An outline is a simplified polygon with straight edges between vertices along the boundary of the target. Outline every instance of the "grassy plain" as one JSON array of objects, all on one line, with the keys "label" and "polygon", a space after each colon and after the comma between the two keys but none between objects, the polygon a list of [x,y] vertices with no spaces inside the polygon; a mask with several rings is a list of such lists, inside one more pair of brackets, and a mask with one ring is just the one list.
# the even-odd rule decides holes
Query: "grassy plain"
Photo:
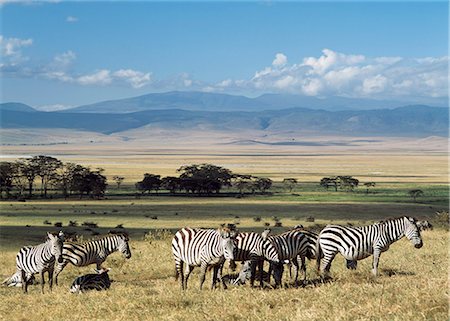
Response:
[{"label": "grassy plain", "polygon": [[[70,266],[61,274],[61,285],[51,293],[40,294],[39,287],[32,286],[28,295],[22,295],[20,289],[0,287],[0,320],[301,320],[444,320],[449,318],[448,263],[448,232],[440,227],[423,233],[424,247],[418,251],[404,239],[394,244],[388,252],[382,254],[380,263],[381,275],[376,280],[370,276],[371,259],[360,261],[357,272],[346,270],[343,259],[338,256],[332,266],[333,282],[318,284],[312,261],[308,263],[308,284],[302,288],[294,288],[288,284],[282,289],[252,289],[247,286],[231,288],[225,291],[199,290],[196,269],[187,292],[183,294],[173,277],[173,265],[170,247],[171,233],[183,226],[215,227],[224,222],[238,223],[241,230],[261,231],[267,223],[274,226],[274,215],[281,220],[283,227],[273,229],[275,234],[299,223],[312,228],[315,224],[340,223],[367,224],[384,218],[405,215],[431,219],[436,211],[448,209],[448,174],[447,147],[439,140],[409,140],[377,138],[356,144],[319,147],[303,146],[237,146],[201,144],[193,142],[165,147],[156,141],[123,142],[117,137],[108,137],[108,142],[87,144],[3,146],[2,153],[5,160],[40,154],[51,155],[63,160],[104,168],[107,176],[122,175],[127,178],[120,191],[111,183],[106,200],[75,199],[29,200],[25,202],[0,201],[0,276],[4,278],[14,273],[16,252],[22,245],[39,243],[47,232],[61,229],[42,223],[46,220],[52,223],[61,222],[65,231],[74,231],[89,239],[92,233],[81,226],[67,228],[69,221],[97,223],[99,227],[92,230],[102,234],[122,223],[131,236],[132,259],[126,260],[118,254],[110,256],[104,265],[112,268],[110,275],[114,281],[109,291],[72,295],[67,291],[74,277],[91,271],[92,267],[78,269]],[[207,162],[220,165],[239,173],[270,177],[278,182],[287,177],[296,177],[301,184],[290,194],[277,182],[269,195],[207,198],[159,195],[136,198],[133,185],[146,172],[172,176],[181,165]],[[353,175],[363,182],[375,181],[378,185],[367,194],[362,188],[353,193],[326,191],[316,185],[321,177],[331,175]],[[415,203],[407,194],[407,190],[421,188],[426,194]],[[316,222],[305,221],[312,215]]]}]

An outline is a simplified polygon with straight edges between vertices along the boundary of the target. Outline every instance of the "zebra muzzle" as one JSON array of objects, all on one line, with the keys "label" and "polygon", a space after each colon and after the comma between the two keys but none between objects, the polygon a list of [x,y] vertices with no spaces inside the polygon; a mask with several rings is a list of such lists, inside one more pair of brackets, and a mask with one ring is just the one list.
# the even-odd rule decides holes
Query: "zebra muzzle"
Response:
[{"label": "zebra muzzle", "polygon": [[60,263],[63,263],[63,259],[62,256],[59,256],[57,260],[59,264]]}]

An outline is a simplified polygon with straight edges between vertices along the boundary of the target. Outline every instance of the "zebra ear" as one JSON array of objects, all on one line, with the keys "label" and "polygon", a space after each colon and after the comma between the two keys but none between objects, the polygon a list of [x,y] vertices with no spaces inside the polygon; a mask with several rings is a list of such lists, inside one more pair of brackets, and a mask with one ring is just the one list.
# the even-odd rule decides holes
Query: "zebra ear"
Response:
[{"label": "zebra ear", "polygon": [[48,232],[47,231],[47,235],[48,239],[53,240],[55,237],[52,233]]},{"label": "zebra ear", "polygon": [[261,233],[261,237],[262,236],[264,240],[267,239],[267,238],[271,231],[271,229],[266,229]]}]

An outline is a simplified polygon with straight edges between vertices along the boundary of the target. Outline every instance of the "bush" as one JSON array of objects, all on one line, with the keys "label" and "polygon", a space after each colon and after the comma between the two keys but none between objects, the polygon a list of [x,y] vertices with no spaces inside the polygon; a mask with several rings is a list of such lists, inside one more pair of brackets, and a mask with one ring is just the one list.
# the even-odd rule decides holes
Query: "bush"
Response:
[{"label": "bush", "polygon": [[260,222],[261,221],[261,217],[257,216],[258,217],[253,217],[253,220],[256,222]]},{"label": "bush", "polygon": [[276,222],[274,226],[277,227],[282,227],[282,222],[278,221],[279,222]]},{"label": "bush", "polygon": [[315,222],[315,218],[313,216],[309,216],[306,218],[306,222]]}]

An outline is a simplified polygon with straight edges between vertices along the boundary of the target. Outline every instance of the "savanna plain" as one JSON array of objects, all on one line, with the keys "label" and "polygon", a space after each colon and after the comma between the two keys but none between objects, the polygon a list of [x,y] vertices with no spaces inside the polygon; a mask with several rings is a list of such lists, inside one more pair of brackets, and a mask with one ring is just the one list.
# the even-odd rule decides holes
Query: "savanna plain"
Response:
[{"label": "savanna plain", "polygon": [[[30,155],[51,155],[63,160],[104,168],[110,183],[105,198],[99,200],[71,198],[31,199],[24,202],[5,200],[0,201],[0,277],[5,278],[15,272],[15,256],[21,246],[40,243],[47,231],[61,230],[44,222],[62,222],[62,230],[76,232],[85,240],[93,237],[92,232],[104,234],[121,224],[130,235],[132,257],[128,260],[118,253],[110,255],[103,266],[111,268],[110,277],[114,281],[108,291],[71,294],[68,290],[75,277],[92,271],[93,266],[78,268],[68,265],[59,278],[59,285],[41,295],[39,286],[29,286],[29,294],[22,294],[21,289],[1,287],[0,319],[5,320],[449,320],[448,262],[448,224],[435,214],[448,210],[448,178],[447,141],[432,139],[428,141],[375,138],[375,142],[352,139],[352,143],[319,146],[312,144],[285,146],[185,144],[167,147],[155,143],[111,142],[104,143],[20,146],[2,146],[3,159],[11,160]],[[176,230],[184,226],[216,228],[222,223],[235,223],[240,230],[261,232],[268,224],[276,234],[299,224],[315,230],[328,223],[361,225],[407,214],[434,223],[434,229],[422,232],[424,246],[417,250],[405,239],[396,242],[380,258],[380,275],[376,278],[371,276],[371,257],[359,262],[357,271],[347,270],[343,258],[338,255],[331,268],[332,281],[321,283],[313,261],[307,261],[307,283],[297,287],[292,284],[286,270],[281,289],[240,286],[211,290],[206,285],[202,291],[198,290],[198,269],[191,275],[187,291],[183,292],[174,277],[174,265],[171,250],[171,238]],[[275,183],[268,194],[237,196],[233,188],[224,190],[222,197],[172,196],[163,192],[138,197],[133,185],[146,173],[174,176],[180,165],[210,163],[228,168],[234,172],[271,178]],[[362,185],[353,191],[326,190],[318,184],[323,176],[350,175],[364,182],[372,181],[377,184],[368,191]],[[299,183],[290,191],[280,182],[287,177],[297,179]],[[126,177],[120,188],[116,187],[111,179],[115,174]],[[422,189],[423,195],[414,200],[407,193],[413,189]],[[88,231],[80,225],[84,222],[94,222],[99,226]],[[68,227],[69,221],[78,221],[79,227]],[[223,274],[232,273],[226,262]],[[281,227],[274,227],[275,221],[281,222]]]}]

